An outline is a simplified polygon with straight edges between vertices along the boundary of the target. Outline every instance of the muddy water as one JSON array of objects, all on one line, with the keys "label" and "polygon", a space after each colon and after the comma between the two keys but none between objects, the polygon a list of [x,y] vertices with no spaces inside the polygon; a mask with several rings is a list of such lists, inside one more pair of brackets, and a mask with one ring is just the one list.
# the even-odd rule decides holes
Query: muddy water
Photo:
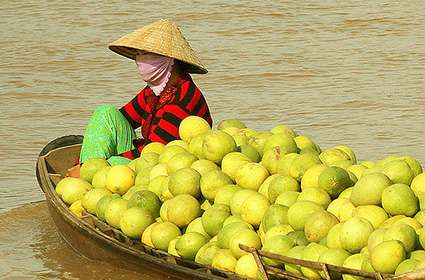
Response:
[{"label": "muddy water", "polygon": [[[34,177],[34,165],[37,154],[48,141],[65,134],[82,134],[92,109],[107,102],[119,106],[130,99],[143,85],[132,62],[109,51],[106,44],[132,30],[160,18],[172,18],[177,22],[210,71],[206,76],[193,76],[209,102],[215,120],[238,117],[255,129],[268,129],[279,123],[287,124],[301,133],[309,135],[324,148],[343,143],[350,145],[361,159],[377,160],[393,153],[410,154],[425,164],[425,149],[423,143],[425,116],[425,12],[422,1],[358,1],[183,1],[173,4],[168,1],[132,1],[128,3],[108,1],[10,1],[1,5],[0,16],[2,55],[0,62],[0,210],[0,278],[88,278],[95,273],[100,278],[122,277],[131,279],[134,275],[129,272],[114,273],[114,267],[100,268],[99,264],[83,260],[66,246],[59,237],[43,205],[12,209],[43,198]],[[144,280],[158,277],[144,275]]]}]

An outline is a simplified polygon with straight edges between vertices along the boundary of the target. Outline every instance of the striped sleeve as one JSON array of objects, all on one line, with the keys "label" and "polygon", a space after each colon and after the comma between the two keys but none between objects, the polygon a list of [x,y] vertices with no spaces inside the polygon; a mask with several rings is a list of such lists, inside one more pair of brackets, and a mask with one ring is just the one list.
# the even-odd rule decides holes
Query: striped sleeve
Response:
[{"label": "striped sleeve", "polygon": [[146,88],[141,91],[129,102],[121,108],[120,107],[120,111],[125,117],[129,122],[133,129],[136,129],[140,127],[145,119],[147,118],[148,114],[149,113],[145,110],[144,101],[145,92]]}]

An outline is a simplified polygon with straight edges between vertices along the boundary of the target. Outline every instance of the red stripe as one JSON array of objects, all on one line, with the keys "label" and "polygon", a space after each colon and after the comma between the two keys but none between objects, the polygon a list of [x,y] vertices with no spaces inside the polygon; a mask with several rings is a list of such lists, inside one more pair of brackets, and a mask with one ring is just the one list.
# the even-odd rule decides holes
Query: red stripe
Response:
[{"label": "red stripe", "polygon": [[206,103],[204,103],[198,113],[198,116],[203,117],[205,114],[208,108]]},{"label": "red stripe", "polygon": [[[183,109],[177,105],[173,104],[171,104],[164,107],[164,110],[166,110],[170,112],[180,119],[182,120],[191,114],[188,113]],[[165,108],[166,107],[168,108]]]},{"label": "red stripe", "polygon": [[131,102],[130,102],[124,106],[124,109],[128,115],[133,121],[138,123],[141,124],[143,119],[136,111]]},{"label": "red stripe", "polygon": [[167,132],[172,135],[176,137],[176,139],[179,139],[179,128],[175,126],[171,123],[165,120],[161,120],[158,125],[160,127]]},{"label": "red stripe", "polygon": [[201,93],[197,87],[195,87],[194,95],[193,97],[187,106],[187,108],[189,112],[193,111],[195,107],[200,101],[201,97]]},{"label": "red stripe", "polygon": [[187,93],[187,92],[189,88],[190,83],[189,81],[185,81],[181,86],[181,90],[180,99],[179,101],[183,100],[183,99]]},{"label": "red stripe", "polygon": [[150,136],[150,140],[153,142],[159,142],[165,144],[167,144],[167,142],[165,141],[160,137],[153,132],[151,132]]},{"label": "red stripe", "polygon": [[131,150],[123,153],[122,152],[122,156],[127,158],[133,160],[134,158],[132,154]]}]

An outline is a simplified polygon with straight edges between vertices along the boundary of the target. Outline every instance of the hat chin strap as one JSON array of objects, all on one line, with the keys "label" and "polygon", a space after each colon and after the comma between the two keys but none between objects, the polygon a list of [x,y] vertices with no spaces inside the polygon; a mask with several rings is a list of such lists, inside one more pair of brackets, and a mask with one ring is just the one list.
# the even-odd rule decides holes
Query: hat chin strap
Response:
[{"label": "hat chin strap", "polygon": [[157,96],[161,94],[170,78],[171,74],[172,67],[174,63],[174,58],[172,58],[152,53],[147,53],[145,54],[137,54],[135,60],[140,74],[143,80],[144,80]]}]

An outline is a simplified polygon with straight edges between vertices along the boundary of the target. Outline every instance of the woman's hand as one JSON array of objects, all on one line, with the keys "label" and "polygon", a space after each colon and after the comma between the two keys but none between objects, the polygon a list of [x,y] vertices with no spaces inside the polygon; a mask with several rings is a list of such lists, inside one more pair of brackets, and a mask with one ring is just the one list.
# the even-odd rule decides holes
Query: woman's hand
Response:
[{"label": "woman's hand", "polygon": [[67,170],[66,177],[72,177],[79,178],[80,176],[80,165],[78,164],[76,165],[71,168]]}]

